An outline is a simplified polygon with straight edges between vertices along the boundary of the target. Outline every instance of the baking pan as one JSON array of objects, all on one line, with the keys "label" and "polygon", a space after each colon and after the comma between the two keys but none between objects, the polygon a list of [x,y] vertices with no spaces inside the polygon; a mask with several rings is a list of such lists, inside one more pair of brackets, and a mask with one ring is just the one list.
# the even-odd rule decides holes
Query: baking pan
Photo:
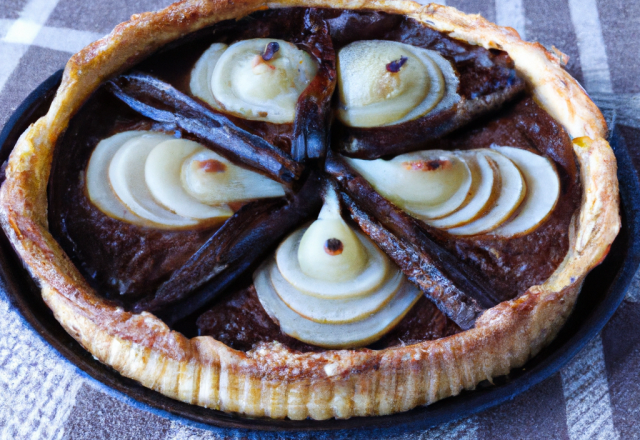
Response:
[{"label": "baking pan", "polygon": [[[191,405],[171,399],[122,376],[114,370],[96,360],[64,331],[42,300],[39,290],[21,263],[4,234],[0,233],[0,275],[4,279],[10,300],[31,327],[63,356],[94,380],[108,393],[137,407],[181,422],[216,431],[219,435],[268,438],[279,436],[284,433],[325,438],[367,438],[401,434],[409,431],[422,430],[479,412],[511,399],[554,374],[572,358],[596,335],[600,332],[622,301],[640,262],[640,188],[637,174],[622,138],[614,132],[610,140],[618,161],[618,177],[620,181],[622,229],[604,262],[588,274],[574,311],[556,339],[522,368],[512,370],[508,375],[494,379],[494,383],[482,383],[473,391],[466,391],[428,406],[389,416],[377,417],[358,417],[345,420],[304,421],[253,419]],[[33,122],[47,111],[62,77],[62,70],[50,77],[31,93],[12,116],[0,134],[0,164],[6,161],[20,134]]]}]

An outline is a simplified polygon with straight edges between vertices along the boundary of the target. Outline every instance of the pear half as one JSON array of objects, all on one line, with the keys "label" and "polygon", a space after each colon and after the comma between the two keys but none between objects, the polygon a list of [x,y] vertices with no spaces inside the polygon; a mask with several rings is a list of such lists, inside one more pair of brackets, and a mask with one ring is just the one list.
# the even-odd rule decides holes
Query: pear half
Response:
[{"label": "pear half", "polygon": [[546,220],[555,207],[560,195],[560,179],[553,163],[547,158],[523,149],[505,146],[492,145],[492,148],[513,161],[523,174],[527,187],[527,194],[520,207],[513,217],[492,232],[493,235],[512,237],[526,234],[537,228],[540,224]]},{"label": "pear half", "polygon": [[254,284],[258,297],[266,312],[277,322],[284,333],[304,342],[326,348],[352,348],[364,346],[376,341],[397,324],[411,308],[423,293],[419,289],[407,281],[403,282],[401,286],[390,301],[376,312],[366,318],[353,322],[338,324],[328,324],[315,322],[300,315],[286,305],[278,295],[271,281],[268,266],[264,264],[254,273]]},{"label": "pear half", "polygon": [[233,215],[233,211],[226,205],[218,206],[210,206],[201,202],[189,194],[182,185],[181,175],[183,163],[186,159],[202,149],[201,145],[192,141],[181,139],[172,139],[160,143],[154,147],[148,155],[145,165],[144,172],[146,184],[154,199],[171,211],[182,216],[198,219],[224,218]]},{"label": "pear half", "polygon": [[408,212],[421,219],[437,219],[452,213],[464,205],[470,195],[470,190],[472,183],[472,175],[464,157],[448,151],[438,150],[426,150],[399,155],[390,160],[377,159],[369,160],[346,158],[347,162],[367,180],[380,194]]},{"label": "pear half", "polygon": [[[262,38],[238,41],[223,51],[215,63],[210,81],[213,96],[223,110],[246,119],[263,121],[279,124],[293,122],[298,98],[317,73],[318,68],[317,63],[307,52],[299,49],[292,43],[282,40]],[[278,50],[267,61],[262,56],[268,44],[277,44]]]},{"label": "pear half", "polygon": [[88,196],[91,202],[101,211],[110,217],[141,226],[150,226],[151,222],[135,214],[129,210],[115,194],[109,180],[109,166],[114,156],[123,144],[132,139],[140,137],[148,132],[140,131],[128,131],[116,134],[99,142],[91,155],[86,172],[86,187]]},{"label": "pear half", "polygon": [[338,88],[340,104],[338,108],[338,117],[345,125],[355,127],[373,127],[398,124],[420,117],[432,111],[452,106],[460,99],[457,90],[459,80],[450,62],[444,58],[437,52],[394,41],[382,40],[361,40],[349,44],[339,50],[337,59]]},{"label": "pear half", "polygon": [[201,146],[196,152],[184,160],[181,171],[181,180],[183,186],[189,194],[202,203],[209,205],[222,205],[227,203],[261,198],[278,197],[286,195],[283,185],[254,171],[239,167],[220,155]]},{"label": "pear half", "polygon": [[471,171],[472,178],[472,182],[470,190],[470,199],[462,208],[447,216],[439,219],[429,220],[425,220],[429,225],[443,229],[448,229],[465,225],[475,220],[488,212],[495,202],[500,193],[502,184],[499,170],[497,165],[494,160],[481,152],[484,150],[474,150],[472,151],[459,153],[465,157]]},{"label": "pear half", "polygon": [[498,152],[486,149],[483,153],[493,160],[497,165],[500,172],[501,180],[501,184],[500,193],[491,209],[485,215],[466,225],[454,228],[448,230],[449,233],[456,235],[473,235],[485,233],[496,228],[507,220],[515,211],[524,199],[527,190],[526,183],[522,174],[514,162]]},{"label": "pear half", "polygon": [[[308,228],[303,228],[289,235],[276,251],[276,260],[278,268],[284,279],[296,289],[308,295],[326,299],[345,299],[359,297],[367,295],[382,285],[387,277],[390,264],[388,259],[368,237],[358,231],[354,231],[356,239],[364,249],[365,261],[363,265],[353,272],[351,276],[342,280],[337,280],[333,277],[321,277],[311,276],[303,270],[300,264],[299,249],[302,239]],[[316,260],[316,264],[323,264]]]}]

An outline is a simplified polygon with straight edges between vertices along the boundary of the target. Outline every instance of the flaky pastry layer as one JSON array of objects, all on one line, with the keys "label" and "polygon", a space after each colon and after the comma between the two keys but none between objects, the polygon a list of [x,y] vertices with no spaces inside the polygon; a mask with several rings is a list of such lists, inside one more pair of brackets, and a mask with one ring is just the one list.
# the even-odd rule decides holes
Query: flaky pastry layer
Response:
[{"label": "flaky pastry layer", "polygon": [[[186,0],[154,13],[138,14],[71,58],[66,67],[62,83],[48,113],[23,133],[12,153],[6,171],[7,178],[0,192],[0,219],[6,235],[42,289],[43,298],[65,329],[100,361],[148,387],[181,401],[216,409],[253,416],[325,419],[391,414],[448,397],[521,366],[554,338],[571,312],[586,273],[604,258],[620,227],[615,157],[605,138],[607,129],[601,114],[576,81],[561,68],[558,57],[547,52],[540,44],[523,42],[513,29],[500,27],[477,15],[466,15],[453,8],[434,5],[422,6],[411,1],[299,0],[260,1]],[[133,314],[115,306],[93,291],[47,229],[47,187],[54,147],[75,113],[101,82],[131,67],[157,49],[189,33],[227,19],[239,18],[263,9],[295,6],[374,10],[407,15],[453,37],[482,47],[506,50],[538,103],[574,137],[574,150],[579,162],[583,191],[582,205],[571,224],[569,251],[561,265],[542,285],[531,286],[523,296],[485,311],[473,329],[446,338],[382,350],[336,350],[319,353],[295,353],[277,343],[262,344],[247,353],[236,351],[210,337],[186,338],[149,313]]]}]

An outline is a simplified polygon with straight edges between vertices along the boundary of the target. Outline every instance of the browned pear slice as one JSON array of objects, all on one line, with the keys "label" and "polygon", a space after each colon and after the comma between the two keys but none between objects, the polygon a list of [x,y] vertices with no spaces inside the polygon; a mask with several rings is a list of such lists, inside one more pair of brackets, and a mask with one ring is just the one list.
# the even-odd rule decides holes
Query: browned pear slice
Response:
[{"label": "browned pear slice", "polygon": [[376,341],[397,324],[421,296],[422,292],[408,281],[404,281],[401,286],[391,300],[379,310],[366,318],[354,322],[339,324],[333,324],[319,323],[305,318],[288,307],[277,294],[265,264],[254,273],[254,285],[259,299],[265,310],[280,327],[285,334],[304,342],[326,348],[352,348],[364,346]]},{"label": "browned pear slice", "polygon": [[166,209],[155,201],[148,188],[145,181],[145,163],[150,152],[159,144],[171,138],[170,136],[160,133],[150,133],[130,139],[121,146],[113,157],[109,166],[108,175],[111,186],[116,195],[134,214],[164,227],[183,227],[196,225],[196,221],[176,214]]},{"label": "browned pear slice", "polygon": [[343,323],[354,322],[365,318],[379,310],[390,301],[404,280],[403,274],[397,270],[391,273],[382,285],[368,295],[349,299],[325,299],[312,296],[295,288],[283,278],[275,262],[271,262],[268,266],[271,281],[280,299],[291,309],[305,318],[315,322],[328,323]]},{"label": "browned pear slice", "polygon": [[524,199],[527,189],[525,180],[517,166],[509,159],[505,156],[495,151],[487,149],[483,153],[493,160],[498,166],[501,178],[501,191],[493,206],[485,215],[466,225],[454,228],[448,230],[449,233],[456,235],[474,235],[488,232],[496,228],[506,221],[515,211]]},{"label": "browned pear slice", "polygon": [[109,182],[108,172],[110,163],[114,156],[123,144],[132,139],[139,137],[148,132],[142,131],[129,131],[122,132],[100,141],[94,150],[90,158],[86,173],[86,187],[89,199],[99,210],[110,217],[134,224],[145,226],[150,226],[151,222],[136,215],[127,208],[115,194]]},{"label": "browned pear slice", "polygon": [[495,145],[491,147],[513,161],[523,174],[527,187],[527,194],[516,214],[508,221],[492,232],[492,234],[507,237],[511,237],[526,234],[537,228],[540,224],[546,220],[555,207],[560,195],[560,180],[554,165],[549,159],[526,150],[512,147]]},{"label": "browned pear slice", "polygon": [[364,267],[353,274],[353,277],[343,280],[328,279],[311,276],[302,270],[298,256],[300,244],[307,228],[303,228],[291,234],[279,247],[276,253],[277,266],[284,279],[296,289],[312,296],[327,299],[345,299],[365,296],[381,286],[387,277],[390,264],[388,259],[368,237],[358,231],[353,231],[356,235],[355,239],[360,241],[367,258]]},{"label": "browned pear slice", "polygon": [[[438,80],[437,76],[432,75],[428,68],[435,70],[431,61],[426,64],[411,50],[409,45],[393,41],[361,40],[352,43],[339,50],[337,67],[339,96],[341,101],[338,111],[338,116],[346,125],[361,127],[373,127],[392,123],[402,118],[429,96],[432,88],[432,78]],[[403,65],[391,73],[387,66],[396,60]],[[436,89],[445,89],[439,84],[435,84]]]},{"label": "browned pear slice", "polygon": [[425,221],[430,225],[438,228],[447,229],[462,226],[472,222],[487,212],[491,207],[500,193],[501,183],[501,178],[497,164],[491,158],[486,155],[482,154],[482,149],[459,153],[465,157],[471,171],[472,178],[472,182],[470,190],[470,199],[462,208],[443,218]]},{"label": "browned pear slice", "polygon": [[472,181],[471,173],[465,159],[449,151],[437,150],[424,150],[400,155],[388,161],[383,159],[367,160],[344,158],[355,169],[383,196],[408,212],[421,219],[434,219],[443,217],[460,208],[468,197]]},{"label": "browned pear slice", "polygon": [[[308,53],[290,42],[269,38],[255,38],[234,43],[224,50],[217,60],[210,77],[210,89],[215,99],[227,112],[246,119],[264,121],[276,124],[290,123],[294,121],[296,104],[301,94],[318,72],[318,62]],[[266,46],[275,44],[279,48],[267,61],[263,56]]]},{"label": "browned pear slice", "polygon": [[234,202],[264,198],[285,196],[284,185],[256,172],[238,166],[211,150],[202,147],[183,162],[181,173],[181,179],[184,189],[192,196],[202,203],[213,206]]},{"label": "browned pear slice", "polygon": [[338,117],[345,125],[353,127],[373,127],[398,124],[423,116],[433,110],[449,107],[461,99],[456,92],[459,81],[451,63],[436,51],[421,48],[398,42],[385,40],[361,40],[348,44],[339,51],[337,67],[340,104],[338,110]]},{"label": "browned pear slice", "polygon": [[223,110],[221,106],[215,99],[211,90],[211,80],[215,66],[223,53],[229,46],[223,43],[213,43],[202,55],[195,65],[191,73],[190,84],[191,93],[195,96],[203,100],[217,110]]},{"label": "browned pear slice", "polygon": [[233,212],[227,205],[213,206],[206,205],[190,195],[184,187],[181,176],[184,161],[203,148],[199,143],[183,139],[171,139],[157,144],[148,155],[144,167],[144,176],[146,184],[154,199],[162,205],[176,214],[194,219],[226,218],[232,216]]}]

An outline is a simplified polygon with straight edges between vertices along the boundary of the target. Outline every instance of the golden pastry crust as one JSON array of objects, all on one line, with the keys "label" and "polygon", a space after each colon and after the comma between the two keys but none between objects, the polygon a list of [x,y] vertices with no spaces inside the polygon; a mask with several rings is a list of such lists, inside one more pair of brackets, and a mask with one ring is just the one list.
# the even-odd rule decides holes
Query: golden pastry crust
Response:
[{"label": "golden pastry crust", "polygon": [[[575,80],[560,67],[558,58],[536,43],[524,43],[513,29],[499,27],[476,15],[465,15],[453,8],[402,1],[327,0],[225,1],[185,0],[156,13],[143,13],[116,27],[112,33],[73,56],[66,66],[63,81],[48,113],[24,132],[11,155],[0,195],[1,225],[34,278],[40,282],[43,298],[64,328],[101,362],[163,394],[192,404],[253,416],[326,419],[390,414],[433,402],[475,387],[480,381],[502,375],[523,364],[553,339],[571,312],[586,273],[604,258],[620,227],[615,157],[605,139],[606,127],[602,115]],[[236,351],[209,337],[188,338],[169,329],[162,321],[148,313],[134,314],[121,310],[94,292],[48,231],[46,191],[54,146],[75,113],[101,82],[133,65],[158,48],[182,36],[225,19],[238,18],[259,10],[297,6],[376,10],[407,15],[459,39],[488,48],[507,50],[520,74],[526,79],[537,102],[564,127],[574,139],[574,150],[579,161],[583,191],[582,207],[572,220],[569,251],[563,262],[545,283],[531,287],[523,296],[485,311],[473,329],[446,338],[382,350],[338,350],[319,353],[294,353],[277,343],[263,344],[246,353]]]}]

